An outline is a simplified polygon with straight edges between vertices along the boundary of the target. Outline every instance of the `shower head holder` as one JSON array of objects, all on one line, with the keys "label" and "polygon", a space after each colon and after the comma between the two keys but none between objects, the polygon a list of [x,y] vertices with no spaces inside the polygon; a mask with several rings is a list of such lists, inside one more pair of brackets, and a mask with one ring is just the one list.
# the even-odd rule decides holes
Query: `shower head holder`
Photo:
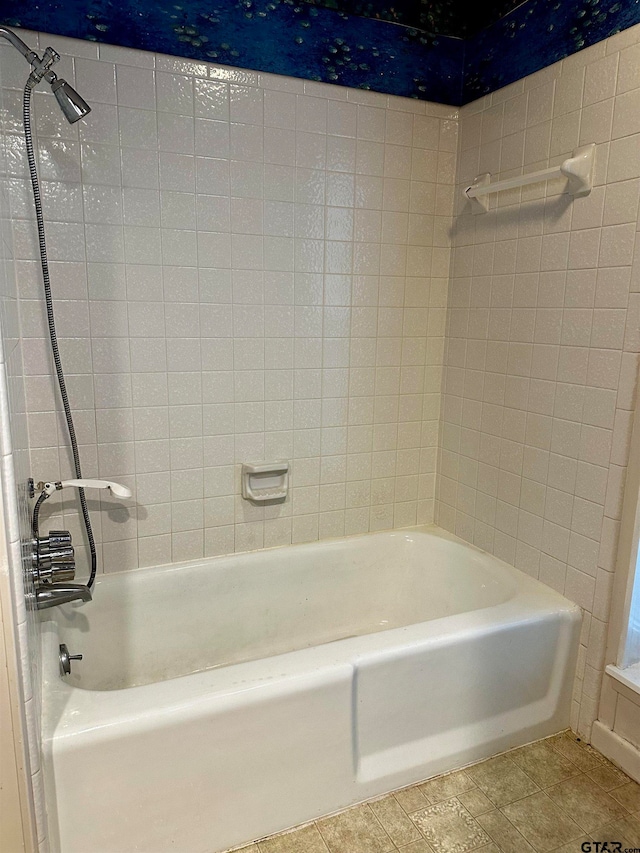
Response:
[{"label": "shower head holder", "polygon": [[50,70],[51,66],[60,60],[60,56],[52,47],[47,47],[44,52],[41,59],[34,51],[29,52],[33,58],[29,59],[32,69],[30,76],[35,85],[44,78],[48,78],[48,82],[52,82],[49,78],[51,75],[56,80],[56,75]]},{"label": "shower head holder", "polygon": [[41,57],[34,51],[29,48],[12,30],[0,26],[0,38],[4,38],[18,50],[30,64],[32,68],[27,85],[33,89],[43,78],[50,84],[52,91],[65,117],[69,123],[73,123],[84,117],[90,112],[91,108],[73,87],[63,79],[58,77],[51,69],[52,65],[59,61],[60,56],[52,47],[46,47]]},{"label": "shower head holder", "polygon": [[107,489],[116,497],[122,499],[127,499],[132,497],[132,491],[127,487],[116,482],[96,479],[69,479],[71,480],[38,483],[37,489],[48,497],[55,492],[67,487],[101,489]]}]

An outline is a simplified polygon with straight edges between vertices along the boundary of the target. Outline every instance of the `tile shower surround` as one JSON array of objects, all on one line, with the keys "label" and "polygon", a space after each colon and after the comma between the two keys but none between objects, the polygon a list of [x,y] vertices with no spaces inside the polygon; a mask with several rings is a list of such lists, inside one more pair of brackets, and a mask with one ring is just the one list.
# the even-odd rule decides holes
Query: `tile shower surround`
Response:
[{"label": "tile shower surround", "polygon": [[485,170],[504,178],[561,162],[579,145],[596,142],[595,186],[589,197],[570,202],[552,183],[501,193],[489,215],[474,217],[462,202],[456,215],[447,325],[436,513],[437,523],[564,593],[583,608],[584,616],[571,723],[587,740],[597,714],[622,501],[635,401],[640,343],[640,240],[636,237],[640,185],[640,27],[634,27],[460,110],[459,189]]},{"label": "tile shower surround", "polygon": [[[45,95],[37,96],[38,128],[60,334],[83,446],[85,472],[120,478],[136,489],[137,505],[129,507],[93,498],[93,516],[106,570],[429,520],[432,509],[456,142],[456,114],[432,105],[210,66],[45,36],[64,53],[64,73],[94,105],[91,121],[74,130],[62,125]],[[463,109],[457,167],[458,188],[485,169],[508,175],[558,162],[580,142],[598,142],[596,187],[590,198],[565,205],[544,185],[500,197],[498,212],[476,218],[459,208],[450,288],[436,521],[561,590],[585,609],[572,723],[586,738],[596,715],[618,525],[635,391],[640,270],[634,250],[640,174],[640,130],[634,127],[640,77],[640,28],[635,27]],[[37,477],[69,472],[66,442],[53,394],[18,121],[20,72],[2,55],[12,210],[19,282],[32,471]],[[283,506],[256,511],[237,498],[239,461],[260,456],[293,459],[292,499]],[[207,116],[196,116],[192,92],[228,91],[230,106],[209,100]],[[54,498],[63,514],[49,519],[79,532],[74,501]],[[238,160],[206,157],[231,144]],[[226,222],[227,231],[208,231],[213,220]],[[190,154],[168,149],[182,146],[185,128]]]},{"label": "tile shower surround", "polygon": [[[110,571],[425,522],[432,519],[457,135],[457,111],[442,106],[43,35],[63,56],[61,71],[94,107],[88,121],[69,127],[49,94],[38,92],[34,100],[58,332],[81,448],[84,474],[119,479],[132,487],[136,498],[127,505],[89,494],[101,568]],[[6,51],[1,60],[9,90],[5,115],[32,465],[35,479],[70,475],[66,436],[52,377],[30,196],[24,162],[20,102],[24,68]],[[292,461],[291,492],[285,504],[257,508],[239,498],[239,463],[282,458]],[[64,494],[44,505],[43,527],[69,527],[82,542],[74,495]]]},{"label": "tile shower surround", "polygon": [[[7,649],[17,649],[18,665],[18,683],[13,685],[22,705],[21,719],[13,720],[14,735],[20,730],[28,735],[22,743],[19,764],[31,778],[35,807],[33,811],[37,827],[33,827],[33,837],[38,836],[42,853],[47,849],[47,830],[44,809],[43,781],[40,763],[40,713],[39,628],[36,614],[25,607],[23,559],[28,559],[20,544],[30,538],[29,504],[25,487],[30,470],[24,382],[24,374],[14,262],[12,226],[8,186],[6,178],[6,151],[4,127],[0,122],[0,409],[1,498],[3,525],[0,579],[0,596]],[[6,91],[2,85],[4,79],[0,68],[0,109],[4,115]]]},{"label": "tile shower surround", "polygon": [[[89,496],[100,564],[109,570],[405,524],[432,518],[457,128],[456,111],[445,108],[103,46],[98,46],[44,35],[63,54],[58,73],[79,87],[92,105],[91,122],[69,127],[45,92],[34,96],[35,120],[59,336],[86,476],[101,474],[123,480],[137,490],[130,507]],[[0,47],[6,273],[1,313],[4,341],[11,344],[9,413],[15,457],[17,482],[72,474],[49,351],[20,116],[24,67],[13,50]],[[19,548],[11,550],[24,680],[25,705],[40,850],[48,848],[39,754],[39,648],[37,619],[24,613]],[[237,498],[239,461],[267,456],[292,459],[292,494],[285,506],[254,510]],[[73,494],[51,500],[41,528],[70,527],[78,544],[83,541]],[[29,503],[22,488],[19,492],[21,527],[11,541],[29,540]],[[13,502],[16,482],[8,475],[2,485]],[[23,32],[24,40],[37,47],[38,34]],[[87,566],[87,552],[78,547],[79,566]]]}]

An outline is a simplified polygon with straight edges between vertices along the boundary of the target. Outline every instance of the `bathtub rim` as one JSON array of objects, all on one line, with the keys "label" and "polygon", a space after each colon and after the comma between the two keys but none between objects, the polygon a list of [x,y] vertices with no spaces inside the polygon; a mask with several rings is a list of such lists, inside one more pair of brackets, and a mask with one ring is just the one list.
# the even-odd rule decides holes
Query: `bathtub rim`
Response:
[{"label": "bathtub rim", "polygon": [[[187,568],[214,565],[239,557],[245,557],[258,554],[271,554],[282,550],[301,549],[316,549],[342,542],[352,543],[361,540],[368,540],[376,536],[406,536],[412,534],[425,534],[463,546],[463,548],[490,559],[499,565],[511,570],[516,568],[490,553],[446,530],[433,523],[395,528],[325,538],[308,542],[284,544],[252,549],[207,557],[199,557],[193,560],[166,563],[150,566],[140,566],[133,568],[106,572],[96,575],[96,585],[113,578],[121,579],[127,577],[142,577],[145,573],[178,571]],[[44,610],[38,613],[40,622],[53,621],[50,611]],[[530,577],[520,570],[516,569],[519,574]]]}]

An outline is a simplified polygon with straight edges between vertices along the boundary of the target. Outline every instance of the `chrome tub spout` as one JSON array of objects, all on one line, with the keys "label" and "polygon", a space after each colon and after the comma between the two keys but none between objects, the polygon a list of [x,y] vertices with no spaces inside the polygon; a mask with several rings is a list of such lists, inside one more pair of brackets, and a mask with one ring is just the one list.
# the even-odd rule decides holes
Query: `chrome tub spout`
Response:
[{"label": "chrome tub spout", "polygon": [[41,610],[79,600],[83,602],[87,602],[92,600],[92,596],[91,592],[87,586],[80,584],[62,583],[44,585],[36,590],[36,609]]}]

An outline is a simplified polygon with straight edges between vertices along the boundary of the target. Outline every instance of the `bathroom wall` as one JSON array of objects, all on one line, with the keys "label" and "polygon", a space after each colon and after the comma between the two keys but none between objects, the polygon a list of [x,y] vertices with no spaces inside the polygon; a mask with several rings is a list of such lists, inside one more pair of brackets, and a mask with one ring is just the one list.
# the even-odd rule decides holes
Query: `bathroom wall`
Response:
[{"label": "bathroom wall", "polygon": [[[25,849],[20,800],[20,776],[24,775],[16,760],[15,742],[19,733],[14,730],[12,714],[13,705],[8,674],[9,666],[15,671],[15,662],[7,659],[2,621],[0,621],[0,718],[2,722],[0,726],[0,808],[3,818],[0,828],[0,845],[2,849],[22,853]],[[2,603],[11,606],[11,596],[2,596]]]},{"label": "bathroom wall", "polygon": [[[461,109],[452,277],[450,282],[436,518],[439,524],[554,587],[579,604],[585,613],[571,723],[587,739],[596,713],[603,668],[608,615],[638,367],[640,316],[640,257],[636,237],[640,177],[640,29],[638,25]],[[558,164],[580,144],[597,143],[595,187],[589,197],[570,201],[556,181],[493,196],[491,213],[475,216],[458,191],[483,171],[502,178]]]},{"label": "bathroom wall", "polygon": [[[85,473],[121,479],[137,492],[129,507],[96,496],[92,501],[101,565],[108,571],[429,521],[432,516],[445,323],[447,327],[436,522],[562,591],[586,611],[571,722],[587,738],[596,714],[638,362],[640,259],[635,249],[640,183],[640,27],[634,27],[463,108],[457,165],[457,111],[441,106],[45,35],[65,57],[62,71],[95,106],[88,122],[66,126],[44,93],[36,96],[38,137],[61,343],[81,441]],[[31,469],[36,479],[70,474],[66,439],[53,388],[21,142],[18,88],[23,78],[18,56],[8,75],[5,113],[25,366]],[[597,142],[596,186],[588,198],[570,201],[553,182],[502,194],[489,214],[475,216],[458,192],[482,171],[503,177],[557,163],[585,142]],[[239,462],[282,457],[293,460],[292,494],[284,505],[258,509],[239,499]],[[70,526],[80,542],[75,500],[57,495],[49,503],[49,526]],[[454,253],[447,295],[452,222]]]},{"label": "bathroom wall", "polygon": [[622,684],[605,673],[598,718],[598,726],[593,728],[594,737],[599,737],[598,749],[624,768],[626,761],[637,777],[640,754],[640,697],[637,692]]},{"label": "bathroom wall", "polygon": [[[93,515],[101,567],[111,571],[432,521],[458,111],[437,105],[44,35],[64,57],[59,69],[94,106],[87,121],[68,126],[49,94],[36,95],[37,132],[59,337],[81,446],[83,473],[121,480],[136,490],[130,506],[93,496]],[[70,475],[67,441],[53,385],[29,191],[22,152],[20,94],[25,69],[16,53],[7,82],[8,143],[32,473],[36,480]],[[284,504],[258,508],[239,498],[241,461],[292,460],[291,495]],[[63,493],[45,504],[44,527],[70,527],[81,542],[74,494]],[[81,551],[79,577],[85,573],[86,559]]]},{"label": "bathroom wall", "polygon": [[[27,609],[23,579],[23,560],[28,561],[31,550],[20,545],[30,539],[29,505],[25,487],[29,472],[28,441],[14,260],[9,183],[7,175],[7,139],[3,120],[0,120],[0,489],[0,645],[0,666],[7,684],[0,689],[2,706],[1,725],[3,835],[0,847],[8,850],[35,849],[39,841],[46,851],[47,835],[43,814],[44,802],[40,764],[40,712],[39,633],[35,614]],[[0,48],[0,116],[5,115],[4,62],[5,50]]]}]

